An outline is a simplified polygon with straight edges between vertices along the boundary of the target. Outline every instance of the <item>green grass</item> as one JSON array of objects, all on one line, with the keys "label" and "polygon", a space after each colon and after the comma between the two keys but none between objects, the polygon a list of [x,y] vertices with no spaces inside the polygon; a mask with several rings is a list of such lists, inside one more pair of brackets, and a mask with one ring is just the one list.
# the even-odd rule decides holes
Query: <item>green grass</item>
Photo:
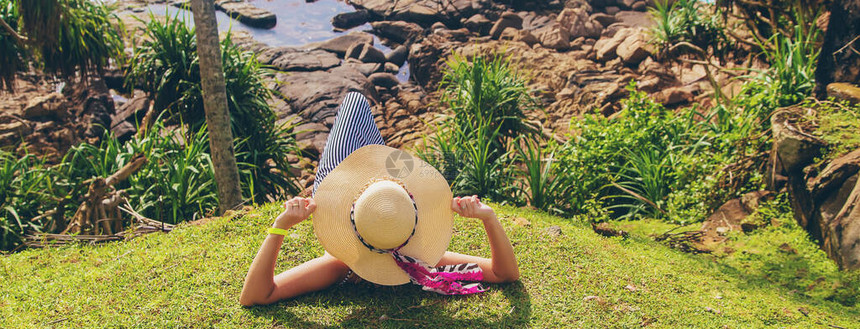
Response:
[{"label": "green grass", "polygon": [[[272,204],[237,218],[220,218],[201,226],[183,224],[170,234],[153,234],[130,241],[99,246],[72,246],[46,250],[28,250],[0,258],[0,328],[49,327],[224,327],[255,328],[290,327],[560,327],[673,327],[742,328],[775,326],[800,328],[832,326],[857,327],[860,309],[796,293],[767,280],[705,257],[681,253],[634,234],[630,239],[604,238],[593,233],[589,227],[532,211],[497,205],[497,212],[513,242],[521,267],[521,281],[512,284],[490,285],[490,292],[470,297],[447,297],[421,291],[415,286],[376,288],[367,284],[339,287],[265,307],[242,308],[237,300],[246,271],[278,207]],[[278,272],[322,254],[308,221],[297,226],[282,248],[277,268]],[[457,218],[451,250],[485,256],[490,253],[479,221]],[[560,226],[562,234],[556,238],[545,232],[552,225]],[[527,226],[514,225],[513,219],[520,217],[532,222]],[[600,296],[599,300],[583,300],[587,296]]]}]

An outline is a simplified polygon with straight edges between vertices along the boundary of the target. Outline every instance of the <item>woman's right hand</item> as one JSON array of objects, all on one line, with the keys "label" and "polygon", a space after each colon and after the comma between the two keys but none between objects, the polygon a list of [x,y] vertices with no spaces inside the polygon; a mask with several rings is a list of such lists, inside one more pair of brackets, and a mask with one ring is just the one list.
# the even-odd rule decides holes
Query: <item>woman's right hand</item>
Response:
[{"label": "woman's right hand", "polygon": [[482,203],[476,195],[469,197],[456,197],[452,199],[452,209],[460,215],[460,216],[468,218],[477,218],[483,220],[488,220],[496,217],[492,208]]},{"label": "woman's right hand", "polygon": [[276,218],[273,227],[284,229],[288,229],[306,219],[313,213],[316,208],[316,205],[313,199],[309,198],[294,197],[284,203],[285,210]]}]

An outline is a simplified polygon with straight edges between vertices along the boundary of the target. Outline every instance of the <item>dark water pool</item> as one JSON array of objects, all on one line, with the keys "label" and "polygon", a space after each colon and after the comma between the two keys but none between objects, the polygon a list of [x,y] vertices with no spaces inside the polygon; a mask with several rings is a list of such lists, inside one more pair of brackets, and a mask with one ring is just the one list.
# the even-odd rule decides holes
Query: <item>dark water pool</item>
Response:
[{"label": "dark water pool", "polygon": [[[356,11],[353,7],[342,1],[332,0],[319,0],[309,3],[304,0],[253,0],[248,1],[256,6],[273,12],[277,17],[277,25],[271,29],[260,29],[251,27],[234,20],[220,10],[216,12],[220,31],[248,31],[256,40],[272,46],[301,46],[309,43],[327,40],[352,31],[370,30],[370,24],[365,24],[344,32],[335,32],[331,23],[331,18],[340,13]],[[176,17],[185,21],[189,26],[193,26],[193,18],[191,12],[168,5],[162,4],[152,4],[147,9],[155,14]],[[409,79],[409,69],[408,64],[403,64],[397,76],[402,83]],[[391,52],[390,48],[382,44],[378,38],[374,36],[374,46],[386,53]]]}]

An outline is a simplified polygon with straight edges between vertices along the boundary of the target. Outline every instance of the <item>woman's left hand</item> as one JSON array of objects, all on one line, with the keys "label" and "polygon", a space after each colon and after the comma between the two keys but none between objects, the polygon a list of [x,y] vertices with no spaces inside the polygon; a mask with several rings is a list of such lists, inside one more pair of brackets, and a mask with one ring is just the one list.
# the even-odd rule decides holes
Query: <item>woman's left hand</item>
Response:
[{"label": "woman's left hand", "polygon": [[316,208],[316,205],[313,199],[309,198],[294,197],[284,203],[285,210],[277,217],[273,226],[274,227],[283,229],[287,229],[299,223],[309,217],[313,213]]}]

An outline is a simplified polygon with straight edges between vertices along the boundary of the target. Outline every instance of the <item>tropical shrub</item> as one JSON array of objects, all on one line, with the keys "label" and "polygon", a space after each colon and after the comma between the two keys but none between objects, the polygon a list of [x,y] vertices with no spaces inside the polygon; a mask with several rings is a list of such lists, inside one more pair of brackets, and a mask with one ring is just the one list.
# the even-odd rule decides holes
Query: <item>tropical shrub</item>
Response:
[{"label": "tropical shrub", "polygon": [[92,74],[99,72],[108,64],[109,59],[119,59],[122,55],[123,42],[121,36],[122,27],[115,15],[111,13],[112,8],[100,1],[78,0],[36,0],[20,1],[0,0],[0,18],[21,36],[19,40],[6,31],[0,32],[0,43],[3,47],[0,55],[2,80],[8,86],[18,68],[23,68],[20,61],[23,58],[30,58],[27,48],[32,51],[33,64],[47,73],[57,74],[67,79],[72,79],[79,76],[82,81]]},{"label": "tropical shrub", "polygon": [[534,102],[522,76],[510,67],[509,60],[500,55],[493,55],[493,60],[483,56],[476,56],[470,60],[456,53],[447,62],[449,69],[445,71],[440,87],[442,91],[442,102],[449,110],[437,127],[437,132],[426,149],[419,152],[420,156],[435,166],[449,179],[455,194],[466,195],[477,195],[497,201],[514,201],[514,145],[519,138],[532,138],[538,130],[527,118],[526,111],[533,108]]},{"label": "tropical shrub", "polygon": [[[293,124],[281,126],[275,124],[276,119],[267,102],[273,96],[263,80],[272,73],[258,61],[253,53],[242,50],[231,42],[229,35],[221,42],[223,67],[233,136],[238,140],[236,151],[237,162],[245,169],[249,170],[254,182],[246,193],[254,200],[270,195],[279,195],[283,193],[297,194],[300,190],[290,173],[291,166],[286,162],[287,154],[298,152],[293,134]],[[154,100],[154,108],[164,109],[167,123],[182,123],[190,126],[189,131],[196,131],[205,124],[205,112],[203,107],[195,32],[178,17],[159,19],[152,15],[146,25],[147,39],[135,51],[127,76],[127,84],[141,88],[148,92]]]}]

